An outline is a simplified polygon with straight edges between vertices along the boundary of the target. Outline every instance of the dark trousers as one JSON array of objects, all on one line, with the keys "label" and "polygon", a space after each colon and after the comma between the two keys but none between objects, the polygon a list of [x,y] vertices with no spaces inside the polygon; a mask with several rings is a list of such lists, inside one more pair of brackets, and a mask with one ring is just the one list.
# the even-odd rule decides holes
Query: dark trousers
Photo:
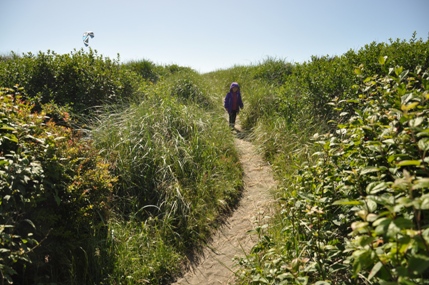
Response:
[{"label": "dark trousers", "polygon": [[229,123],[230,127],[234,127],[238,111],[236,110],[232,110],[234,111],[229,112]]}]

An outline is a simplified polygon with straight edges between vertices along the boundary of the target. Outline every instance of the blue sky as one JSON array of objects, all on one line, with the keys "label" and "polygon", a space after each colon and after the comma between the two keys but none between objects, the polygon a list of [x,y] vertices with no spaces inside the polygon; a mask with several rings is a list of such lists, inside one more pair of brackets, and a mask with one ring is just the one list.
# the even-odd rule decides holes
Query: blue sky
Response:
[{"label": "blue sky", "polygon": [[372,42],[387,42],[391,39],[409,40],[415,30],[418,38],[429,39],[429,0],[205,0],[72,0],[0,0],[0,54],[7,54],[11,51],[19,53],[52,51],[61,54],[87,48],[83,45],[82,36],[85,31],[93,31],[95,35],[89,45],[104,57],[117,58],[118,53],[122,62],[133,60],[149,60],[156,64],[176,64],[190,67],[202,73],[231,67],[235,65],[248,65],[257,64],[268,58],[282,59],[291,62],[301,62],[310,60],[311,56],[340,55],[351,49],[357,50]]}]

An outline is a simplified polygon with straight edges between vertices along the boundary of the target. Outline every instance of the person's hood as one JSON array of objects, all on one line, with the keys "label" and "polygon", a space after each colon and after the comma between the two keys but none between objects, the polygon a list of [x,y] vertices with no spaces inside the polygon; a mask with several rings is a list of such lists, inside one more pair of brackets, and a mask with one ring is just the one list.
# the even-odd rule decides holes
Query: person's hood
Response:
[{"label": "person's hood", "polygon": [[230,86],[230,90],[232,90],[233,86],[234,87],[240,88],[238,83],[236,82],[232,82]]}]

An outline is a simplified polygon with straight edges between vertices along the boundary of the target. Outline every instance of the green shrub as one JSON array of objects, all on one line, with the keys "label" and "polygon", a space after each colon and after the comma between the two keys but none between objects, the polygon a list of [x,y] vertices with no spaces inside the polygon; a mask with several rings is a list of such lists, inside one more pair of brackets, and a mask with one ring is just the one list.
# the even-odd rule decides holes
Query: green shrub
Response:
[{"label": "green shrub", "polygon": [[[419,284],[426,281],[427,261],[426,211],[420,205],[426,198],[423,143],[426,125],[427,79],[429,42],[413,38],[409,41],[392,41],[388,44],[370,44],[358,51],[350,51],[339,57],[314,57],[311,62],[296,64],[282,86],[266,88],[265,97],[262,91],[248,93],[252,107],[241,114],[253,132],[251,136],[266,158],[272,163],[280,183],[279,212],[270,224],[255,230],[260,240],[247,258],[239,260],[242,267],[242,284],[275,284],[283,282],[302,284],[327,282],[333,284],[366,284],[365,277],[378,284],[384,282],[407,282]],[[391,125],[403,125],[405,131],[392,140]],[[256,112],[263,101],[271,98],[265,112]],[[420,124],[407,137],[408,122]],[[362,90],[363,96],[355,96],[358,85]],[[366,192],[374,187],[379,192],[372,195]],[[402,170],[417,167],[408,175]],[[402,63],[406,68],[394,67]],[[313,137],[313,133],[326,133]],[[391,228],[395,237],[388,233]],[[243,82],[243,86],[254,83]],[[407,184],[402,182],[409,176]],[[404,245],[400,250],[397,245]]]},{"label": "green shrub", "polygon": [[149,81],[153,83],[155,83],[160,79],[160,75],[157,70],[157,66],[155,64],[148,60],[141,60],[137,61],[130,61],[124,64],[125,66],[134,72],[139,75],[144,79]]},{"label": "green shrub", "polygon": [[[399,65],[406,69],[413,70],[418,64],[424,70],[429,67],[429,40],[416,39],[416,34],[408,41],[402,40],[390,41],[390,43],[378,43],[374,42],[365,46],[357,51],[351,50],[340,56],[312,56],[308,62],[293,65],[279,60],[269,59],[248,69],[256,81],[244,76],[242,83],[244,89],[247,85],[256,86],[265,86],[266,91],[247,92],[247,99],[250,104],[243,114],[243,121],[247,129],[255,127],[260,118],[280,116],[291,122],[299,122],[303,113],[314,120],[324,124],[330,120],[343,120],[348,118],[338,117],[339,114],[329,103],[336,98],[340,100],[347,99],[353,91],[352,86],[358,83],[357,79],[354,74],[354,69],[364,65],[363,76],[369,76],[384,73],[383,66],[379,63],[378,59],[385,56],[389,65]],[[226,74],[242,70],[244,68],[235,68],[228,71],[222,71]],[[266,110],[262,112],[256,111],[266,105]]]},{"label": "green shrub", "polygon": [[368,280],[372,279],[376,282],[390,282],[422,284],[424,280],[428,280],[429,264],[429,174],[427,167],[428,133],[429,123],[427,119],[429,110],[429,70],[423,71],[419,65],[412,73],[400,67],[391,68],[387,76],[376,76],[366,79],[360,90],[357,111],[347,124],[340,125],[340,131],[344,136],[338,140],[338,146],[331,139],[331,156],[338,156],[338,161],[346,158],[349,163],[348,169],[338,173],[338,179],[356,181],[348,190],[343,200],[336,202],[337,205],[355,205],[352,209],[356,216],[351,226],[353,233],[345,251],[352,253],[349,259],[353,264],[353,274],[357,279],[364,271]]},{"label": "green shrub", "polygon": [[0,62],[0,86],[13,86],[17,84],[23,87],[30,96],[38,96],[42,103],[54,102],[58,105],[63,106],[70,105],[75,113],[88,113],[90,109],[107,103],[115,103],[133,100],[135,96],[139,96],[138,90],[142,82],[137,74],[122,66],[117,60],[112,60],[98,55],[96,51],[90,49],[88,53],[81,50],[73,53],[60,55],[52,51],[40,52],[36,55],[30,53],[20,56],[13,54],[12,58]]},{"label": "green shrub", "polygon": [[[388,69],[388,75],[376,75],[362,80],[357,97],[337,102],[335,108],[354,109],[354,114],[341,113],[349,120],[339,124],[335,132],[324,135],[314,135],[314,143],[318,146],[318,151],[311,154],[311,158],[292,176],[285,182],[280,212],[272,229],[258,231],[261,239],[247,259],[239,261],[247,270],[242,280],[265,280],[270,284],[289,281],[301,284],[323,282],[335,284],[365,284],[369,280],[376,283],[391,282],[402,284],[421,284],[428,278],[429,258],[429,225],[427,204],[429,195],[426,151],[427,147],[429,73],[418,67],[411,73],[400,67]],[[381,65],[386,61],[380,60]]]},{"label": "green shrub", "polygon": [[[105,235],[108,204],[115,179],[109,173],[108,165],[103,162],[89,139],[84,140],[70,128],[59,126],[49,120],[44,111],[37,113],[31,112],[35,104],[22,100],[24,93],[18,89],[2,89],[0,95],[2,110],[0,165],[1,208],[0,215],[2,256],[1,271],[4,279],[20,284],[32,284],[40,282],[63,282],[73,277],[79,283],[94,278],[85,270],[76,270],[75,275],[71,273],[78,267],[88,267],[91,261],[80,253],[85,252],[92,256],[97,249],[102,251],[102,245],[92,242],[101,236]],[[62,117],[67,120],[68,116],[65,112]]]}]

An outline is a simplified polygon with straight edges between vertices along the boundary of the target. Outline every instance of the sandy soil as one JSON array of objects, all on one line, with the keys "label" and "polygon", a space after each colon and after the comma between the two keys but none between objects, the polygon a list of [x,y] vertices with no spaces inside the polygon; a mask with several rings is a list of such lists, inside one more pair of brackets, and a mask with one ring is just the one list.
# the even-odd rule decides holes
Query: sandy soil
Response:
[{"label": "sandy soil", "polygon": [[272,174],[270,166],[258,155],[254,147],[250,142],[246,141],[238,125],[235,144],[240,154],[240,161],[244,170],[244,189],[243,196],[238,206],[234,212],[215,235],[210,243],[204,250],[198,261],[191,262],[191,268],[185,275],[174,284],[177,285],[186,285],[190,284],[194,285],[225,284],[234,284],[234,273],[239,269],[234,260],[235,257],[244,257],[250,250],[257,240],[256,236],[248,233],[248,231],[255,229],[256,226],[264,224],[270,215],[270,203],[273,203],[272,197],[270,191],[276,184]]}]

